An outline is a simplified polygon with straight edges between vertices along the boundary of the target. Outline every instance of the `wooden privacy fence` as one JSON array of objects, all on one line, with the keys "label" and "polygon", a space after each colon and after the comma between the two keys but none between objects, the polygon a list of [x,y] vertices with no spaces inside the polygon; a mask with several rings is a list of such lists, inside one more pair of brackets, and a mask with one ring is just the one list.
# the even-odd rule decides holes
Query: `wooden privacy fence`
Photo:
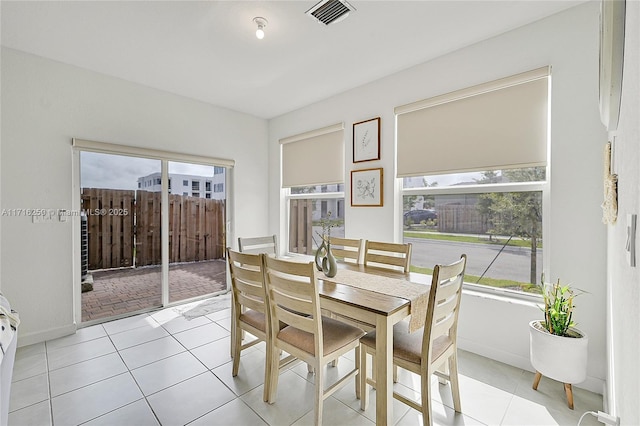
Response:
[{"label": "wooden privacy fence", "polygon": [[437,207],[438,219],[437,223],[439,232],[467,233],[482,234],[487,232],[489,227],[486,218],[481,215],[475,205],[442,205]]},{"label": "wooden privacy fence", "polygon": [[[90,270],[115,268],[133,266],[135,257],[135,266],[157,265],[161,263],[161,193],[157,192],[90,188],[83,188],[81,197],[83,210],[87,213],[88,245],[88,266]],[[209,260],[224,257],[225,239],[225,201],[169,194],[169,263]]]},{"label": "wooden privacy fence", "polygon": [[313,199],[290,199],[289,246],[289,250],[294,253],[313,254],[312,225]]}]

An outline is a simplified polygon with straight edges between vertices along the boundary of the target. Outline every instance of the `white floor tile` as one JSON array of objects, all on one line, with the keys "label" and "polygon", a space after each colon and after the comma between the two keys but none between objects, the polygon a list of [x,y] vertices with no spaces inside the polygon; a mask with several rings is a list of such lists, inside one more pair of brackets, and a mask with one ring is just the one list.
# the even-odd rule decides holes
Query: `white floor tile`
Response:
[{"label": "white floor tile", "polygon": [[[191,353],[199,359],[202,363],[206,365],[208,369],[212,369],[224,364],[232,361],[230,354],[230,337],[226,337],[215,341],[195,348],[191,350]],[[250,353],[256,350],[255,346],[242,351],[242,355]]]},{"label": "white floor tile", "polygon": [[16,351],[16,360],[22,357],[26,357],[31,356],[37,354],[46,353],[45,342],[34,344],[26,346],[18,347]]},{"label": "white floor tile", "polygon": [[[325,400],[322,415],[322,421],[324,425],[341,426],[372,426],[376,423],[334,398],[330,397]],[[293,426],[313,426],[315,421],[315,414],[313,409],[293,424]]]},{"label": "white floor tile", "polygon": [[199,317],[191,319],[188,319],[182,316],[177,317],[167,321],[161,322],[162,327],[170,333],[172,334],[177,333],[191,329],[200,326],[209,324],[213,322],[204,316]]},{"label": "white floor tile", "polygon": [[229,317],[221,319],[215,321],[216,323],[228,331],[231,331],[231,318]]},{"label": "white floor tile", "polygon": [[268,404],[263,401],[263,386],[260,386],[245,394],[240,398],[249,406],[262,418],[270,425],[290,425],[302,417],[314,408],[315,386],[292,371],[290,369],[280,374],[278,384],[278,390],[274,404]]},{"label": "white floor tile", "polygon": [[83,424],[83,426],[112,426],[116,425],[155,426],[159,425],[158,421],[149,406],[146,400],[142,399],[117,409],[95,419]]},{"label": "white floor tile", "polygon": [[8,424],[12,426],[47,426],[52,425],[51,416],[50,400],[46,400],[39,403],[31,405],[22,409],[9,413],[8,420]]},{"label": "white floor tile", "polygon": [[207,314],[206,317],[213,321],[218,321],[222,319],[229,318],[231,317],[231,308],[227,308],[210,314]]},{"label": "white floor tile", "polygon": [[166,426],[173,425],[184,425],[233,400],[236,396],[210,372],[206,372],[148,397],[148,401],[161,424]]},{"label": "white floor tile", "polygon": [[117,353],[112,353],[55,370],[50,373],[50,385],[52,397],[54,397],[62,394],[105,379],[127,372],[127,368]]},{"label": "white floor tile", "polygon": [[227,363],[213,369],[212,372],[236,394],[239,396],[259,386],[264,384],[265,364],[265,354],[259,351],[254,351],[250,353],[242,354],[240,358],[238,375],[232,378],[232,362]]},{"label": "white floor tile", "polygon": [[50,371],[70,365],[75,363],[84,361],[107,354],[115,352],[116,349],[108,337],[104,337],[60,348],[47,349],[49,369]]},{"label": "white floor tile", "polygon": [[130,370],[132,370],[179,353],[187,351],[176,339],[171,336],[167,336],[162,338],[145,343],[125,349],[119,352],[124,361]]},{"label": "white floor tile", "polygon": [[111,335],[110,337],[118,351],[164,337],[169,336],[169,333],[157,323],[153,324],[149,324],[115,334]]},{"label": "white floor tile", "polygon": [[67,346],[107,336],[106,332],[101,324],[78,329],[76,333],[53,340],[47,341],[47,348],[52,349]]},{"label": "white floor tile", "polygon": [[150,326],[157,326],[159,325],[152,317],[145,313],[125,318],[104,323],[102,325],[107,333],[111,335],[119,333],[141,327]]},{"label": "white floor tile", "polygon": [[188,424],[188,426],[209,426],[214,425],[237,426],[267,426],[267,424],[252,410],[243,402],[239,399],[235,399]]},{"label": "white floor tile", "polygon": [[76,425],[98,417],[142,398],[143,396],[135,382],[129,373],[119,375],[56,397],[51,399],[54,425]]},{"label": "white floor tile", "polygon": [[[571,410],[566,405],[562,406],[551,405],[545,405],[515,396],[508,408],[503,420],[502,424],[506,425],[533,426],[558,425],[576,425],[583,412],[592,410]],[[581,423],[581,426],[598,425],[603,425],[594,417],[588,414]]]},{"label": "white floor tile", "polygon": [[131,372],[145,395],[150,395],[192,377],[207,371],[206,367],[201,363],[190,352],[184,352],[179,354],[172,356],[136,369]]},{"label": "white floor tile", "polygon": [[[364,411],[360,410],[361,401],[355,397],[355,381],[350,381],[344,387],[336,392],[333,397],[352,408],[353,410],[357,410],[371,421],[375,422],[376,416],[376,391],[370,388],[369,399],[369,404],[367,410]],[[393,424],[397,423],[408,411],[411,408],[393,398],[392,408],[393,412]]]},{"label": "white floor tile", "polygon": [[47,373],[47,360],[46,353],[42,352],[43,353],[34,353],[28,356],[23,356],[17,355],[15,358],[12,377],[12,381],[18,381],[41,374]]},{"label": "white floor tile", "polygon": [[[432,421],[434,425],[450,425],[455,426],[474,425],[482,425],[484,424],[461,413],[457,413],[452,409],[434,401],[432,403]],[[414,409],[410,408],[395,426],[423,426],[422,413]]]},{"label": "white floor tile", "polygon": [[194,328],[183,332],[177,333],[173,335],[180,343],[188,349],[191,349],[220,339],[229,336],[229,332],[215,323],[212,323]]},{"label": "white floor tile", "polygon": [[49,391],[48,378],[47,374],[42,374],[12,383],[10,394],[10,402],[9,411],[12,412],[49,399]]}]

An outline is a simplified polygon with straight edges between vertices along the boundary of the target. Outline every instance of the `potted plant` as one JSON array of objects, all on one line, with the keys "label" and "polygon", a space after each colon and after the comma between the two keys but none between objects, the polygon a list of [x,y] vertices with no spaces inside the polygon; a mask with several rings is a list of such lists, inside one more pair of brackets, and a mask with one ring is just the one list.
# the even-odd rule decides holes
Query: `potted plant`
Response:
[{"label": "potted plant", "polygon": [[572,384],[579,383],[586,379],[588,336],[577,328],[573,319],[574,299],[577,295],[570,285],[562,285],[559,279],[555,284],[544,283],[544,276],[541,282],[544,304],[541,308],[544,313],[544,319],[529,322],[530,339],[530,360],[536,372],[532,389],[537,389],[542,375],[564,383],[569,408],[573,409]]}]

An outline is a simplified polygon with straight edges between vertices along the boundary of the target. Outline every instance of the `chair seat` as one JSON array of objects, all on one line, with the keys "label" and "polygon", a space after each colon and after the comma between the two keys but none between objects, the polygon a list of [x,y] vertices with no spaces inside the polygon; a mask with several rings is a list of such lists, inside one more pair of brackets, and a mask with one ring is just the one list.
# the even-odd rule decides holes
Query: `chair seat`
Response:
[{"label": "chair seat", "polygon": [[[251,309],[247,309],[246,311],[241,314],[239,318],[241,322],[245,323],[261,331],[266,332],[266,316],[262,313]],[[280,329],[285,328],[286,324],[280,321]]]},{"label": "chair seat", "polygon": [[[393,334],[393,345],[394,357],[419,365],[421,361],[422,341],[424,329],[420,329],[413,333],[409,333],[406,322],[401,322],[394,325]],[[432,351],[432,359],[437,360],[453,343],[448,335],[443,335],[434,340]],[[372,331],[360,339],[361,344],[365,345],[375,350],[376,342],[376,332]]]},{"label": "chair seat", "polygon": [[[327,317],[322,317],[323,343],[323,351],[325,356],[330,354],[363,336],[365,332],[359,328],[350,325]],[[278,339],[290,344],[314,356],[315,356],[314,339],[314,335],[291,326],[287,326],[278,333]]]}]

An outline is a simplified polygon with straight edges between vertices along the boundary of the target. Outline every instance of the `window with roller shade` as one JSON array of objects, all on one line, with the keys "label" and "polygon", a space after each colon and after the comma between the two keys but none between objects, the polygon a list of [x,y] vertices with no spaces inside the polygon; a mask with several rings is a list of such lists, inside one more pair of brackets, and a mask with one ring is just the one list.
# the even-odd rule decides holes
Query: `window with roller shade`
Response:
[{"label": "window with roller shade", "polygon": [[540,274],[543,270],[543,227],[548,188],[547,165],[550,67],[539,69],[457,91],[396,108],[397,132],[397,175],[403,179],[402,194],[403,209],[402,224],[404,241],[413,243],[412,268],[429,273],[434,264],[455,261],[463,251],[469,256],[465,280],[467,284],[508,294],[539,293]]},{"label": "window with roller shade", "polygon": [[287,189],[288,243],[287,248],[288,253],[312,254],[319,244],[320,239],[318,233],[321,228],[320,220],[327,217],[335,225],[332,229],[332,236],[344,236],[344,125],[340,123],[335,125],[319,129],[280,140],[282,147],[282,187]]}]

